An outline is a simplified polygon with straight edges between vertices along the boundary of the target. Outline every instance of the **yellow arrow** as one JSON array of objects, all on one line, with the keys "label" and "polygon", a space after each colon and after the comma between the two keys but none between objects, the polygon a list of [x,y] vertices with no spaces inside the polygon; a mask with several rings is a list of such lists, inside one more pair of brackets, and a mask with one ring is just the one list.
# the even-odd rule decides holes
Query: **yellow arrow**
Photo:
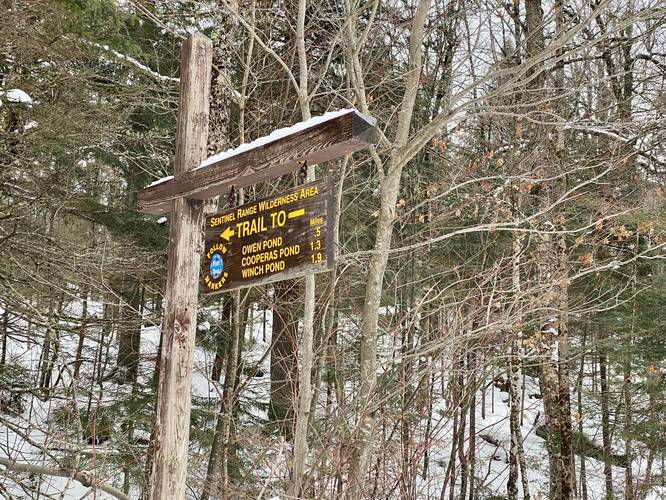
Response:
[{"label": "yellow arrow", "polygon": [[298,217],[304,215],[305,211],[304,208],[302,208],[297,210],[289,212],[288,215],[288,219],[290,219]]},{"label": "yellow arrow", "polygon": [[227,227],[219,236],[229,241],[232,236],[234,236],[234,232],[232,228],[231,230],[231,227]]}]

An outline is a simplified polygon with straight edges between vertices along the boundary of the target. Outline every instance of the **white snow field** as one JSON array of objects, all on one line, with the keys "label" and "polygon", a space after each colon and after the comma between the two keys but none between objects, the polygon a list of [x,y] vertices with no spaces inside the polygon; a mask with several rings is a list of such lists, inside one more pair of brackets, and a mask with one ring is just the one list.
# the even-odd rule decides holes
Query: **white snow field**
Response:
[{"label": "white snow field", "polygon": [[[61,465],[94,475],[96,481],[119,489],[123,487],[124,474],[114,463],[118,443],[106,442],[94,445],[77,438],[83,432],[74,418],[68,428],[55,423],[63,408],[77,401],[79,409],[110,402],[120,395],[130,396],[129,387],[116,385],[112,378],[105,382],[102,399],[98,397],[100,387],[91,385],[92,360],[98,352],[99,327],[91,326],[88,331],[81,379],[74,384],[68,370],[60,371],[58,362],[52,379],[61,378],[53,398],[43,401],[33,393],[25,393],[23,409],[18,414],[0,413],[0,458],[53,468]],[[283,488],[288,475],[289,446],[281,437],[261,435],[259,431],[266,419],[270,388],[269,370],[272,316],[270,310],[260,310],[255,303],[251,308],[244,337],[244,368],[260,368],[260,373],[250,376],[255,370],[244,370],[241,392],[243,432],[239,437],[244,446],[241,452],[249,463],[255,464],[255,476],[262,485],[262,498],[284,498]],[[508,467],[509,432],[507,394],[489,385],[485,397],[485,418],[482,417],[481,394],[477,393],[476,422],[476,445],[477,499],[506,495]],[[439,499],[450,451],[453,420],[443,417],[449,410],[436,389],[433,409],[432,438],[429,443],[419,442],[422,426],[415,430],[412,446],[420,460],[426,447],[430,457],[429,473],[424,479],[419,473],[413,488],[414,498]],[[34,491],[39,491],[42,498],[114,498],[99,489],[84,485],[71,478],[13,472],[5,472],[0,482],[4,492],[14,498],[34,498]],[[522,430],[532,498],[547,498],[548,460],[543,440],[535,433],[537,417],[543,414],[542,401],[526,395],[539,392],[537,381],[526,376],[525,410]],[[209,379],[215,353],[198,346],[195,353],[192,393],[195,406],[216,408],[222,391],[221,383]],[[32,326],[31,336],[13,336],[8,339],[7,360],[18,363],[36,376],[43,334],[37,335],[39,327]],[[160,327],[151,323],[148,307],[142,332],[140,382],[146,384],[150,380],[159,342]],[[197,498],[199,485],[205,474],[208,450],[193,441],[190,448],[190,498]],[[599,499],[604,497],[603,462],[586,458],[588,498]],[[73,360],[79,336],[70,329],[61,331],[60,360]],[[339,342],[352,347],[356,334],[355,322],[341,315]],[[385,373],[397,363],[387,335],[383,338],[381,371]],[[103,346],[107,373],[114,367],[116,352],[114,336]],[[600,422],[584,419],[585,434],[596,443],[601,443]],[[612,467],[617,493],[623,490],[625,474],[624,468]],[[639,452],[633,464],[635,477],[645,473],[645,454]],[[88,300],[88,315],[101,318],[103,304]],[[65,309],[73,319],[81,314],[81,301],[74,301]],[[666,488],[655,488],[646,498],[652,500],[666,498]],[[12,318],[15,332],[29,327],[17,318]],[[215,420],[211,417],[206,427],[198,430],[212,434]],[[199,333],[205,333],[210,327],[210,322],[199,324]],[[615,452],[623,452],[623,443],[619,440],[613,444]],[[136,431],[135,436],[147,441],[148,431]],[[492,445],[480,435],[491,435],[499,445]],[[323,415],[325,404],[323,396],[319,401],[318,411]],[[209,317],[216,321],[216,308],[208,308]],[[130,488],[128,497],[136,498],[139,492]],[[392,498],[399,498],[399,490],[395,489]],[[347,386],[350,397],[354,388]]]}]

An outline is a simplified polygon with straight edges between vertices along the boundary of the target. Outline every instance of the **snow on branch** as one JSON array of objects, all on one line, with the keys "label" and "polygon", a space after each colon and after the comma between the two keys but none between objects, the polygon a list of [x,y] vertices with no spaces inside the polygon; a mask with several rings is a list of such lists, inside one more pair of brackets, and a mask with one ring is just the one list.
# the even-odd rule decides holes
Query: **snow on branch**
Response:
[{"label": "snow on branch", "polygon": [[[87,487],[91,487],[93,479],[92,474],[56,467],[49,467],[17,462],[13,460],[5,458],[0,458],[0,464],[6,467],[5,472],[23,472],[38,475],[45,475],[68,478],[72,478]],[[120,490],[114,487],[104,483],[100,483],[95,480],[95,487],[121,500],[129,500],[129,497]]]},{"label": "snow on branch", "polygon": [[117,59],[124,61],[132,65],[147,74],[160,81],[172,83],[178,83],[180,82],[179,78],[171,77],[161,74],[155,71],[134,58],[121,53],[113,49],[108,46],[82,39],[83,42],[88,45],[102,50],[112,55]]},{"label": "snow on branch", "polygon": [[615,131],[601,126],[588,126],[590,125],[579,126],[571,124],[567,124],[564,128],[570,130],[574,130],[605,136],[611,139],[631,146],[637,154],[652,162],[657,164],[662,167],[666,167],[666,163],[663,158],[646,151],[637,145],[640,138],[639,136],[628,138],[621,135]]}]

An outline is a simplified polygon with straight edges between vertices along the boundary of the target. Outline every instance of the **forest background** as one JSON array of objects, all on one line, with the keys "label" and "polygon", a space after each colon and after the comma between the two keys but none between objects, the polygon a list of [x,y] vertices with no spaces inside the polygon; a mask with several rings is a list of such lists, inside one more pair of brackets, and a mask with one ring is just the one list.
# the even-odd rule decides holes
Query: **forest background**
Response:
[{"label": "forest background", "polygon": [[[209,151],[210,155],[327,111],[353,107],[376,118],[380,134],[376,148],[309,168],[309,178],[334,175],[337,194],[334,271],[312,277],[199,299],[187,494],[190,498],[626,498],[657,498],[666,483],[664,248],[666,13],[659,0],[522,0],[308,1],[0,0],[0,424],[0,495],[8,498],[97,497],[137,498],[148,493],[169,219],[136,212],[136,190],[172,173],[178,100],[179,50],[188,33],[204,32],[214,43]],[[246,188],[241,196],[248,202],[297,184],[295,175]],[[211,200],[209,210],[226,207],[227,199]]]}]

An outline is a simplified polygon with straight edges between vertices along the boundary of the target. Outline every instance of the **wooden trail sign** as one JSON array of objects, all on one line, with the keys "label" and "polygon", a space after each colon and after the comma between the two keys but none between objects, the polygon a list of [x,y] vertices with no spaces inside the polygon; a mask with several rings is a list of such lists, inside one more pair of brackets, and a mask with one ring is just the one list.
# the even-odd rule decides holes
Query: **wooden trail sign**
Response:
[{"label": "wooden trail sign", "polygon": [[[173,176],[154,183],[138,193],[139,211],[155,214],[171,211],[171,222],[157,397],[156,419],[151,445],[154,450],[148,497],[152,500],[185,498],[191,405],[191,386],[196,327],[198,280],[202,245],[203,200],[225,193],[233,186],[239,188],[281,176],[301,166],[302,162],[319,163],[368,147],[376,142],[375,120],[352,109],[337,111],[274,132],[268,136],[204,160],[207,139],[212,53],[212,42],[202,34],[193,34],[186,40],[181,51],[180,100]],[[219,250],[220,263],[212,251],[205,267],[212,283],[218,282],[226,269],[225,283],[212,292],[258,284],[324,270],[333,265],[332,232],[333,194],[332,181],[326,181],[296,188],[273,198],[248,204],[217,216],[222,217],[219,225],[207,221],[207,235],[214,245],[227,240],[227,264],[224,263],[225,250]],[[244,265],[242,259],[248,255],[260,262]],[[261,201],[272,207],[259,210]],[[266,252],[278,250],[276,258]],[[258,270],[258,264],[270,266]]]},{"label": "wooden trail sign", "polygon": [[209,294],[262,284],[328,270],[332,267],[334,255],[332,233],[334,202],[332,178],[328,177],[281,193],[273,197],[252,202],[206,218],[205,231],[206,239],[202,267],[204,291]]},{"label": "wooden trail sign", "polygon": [[295,170],[305,161],[314,164],[333,159],[368,147],[376,142],[377,134],[374,120],[353,109],[347,109],[326,114],[275,132],[270,135],[207,159],[197,167],[173,178],[167,178],[145,188],[138,193],[138,207],[141,212],[156,214],[170,211],[172,201],[182,197],[204,200],[227,192],[232,185],[239,188],[275,178]]}]

